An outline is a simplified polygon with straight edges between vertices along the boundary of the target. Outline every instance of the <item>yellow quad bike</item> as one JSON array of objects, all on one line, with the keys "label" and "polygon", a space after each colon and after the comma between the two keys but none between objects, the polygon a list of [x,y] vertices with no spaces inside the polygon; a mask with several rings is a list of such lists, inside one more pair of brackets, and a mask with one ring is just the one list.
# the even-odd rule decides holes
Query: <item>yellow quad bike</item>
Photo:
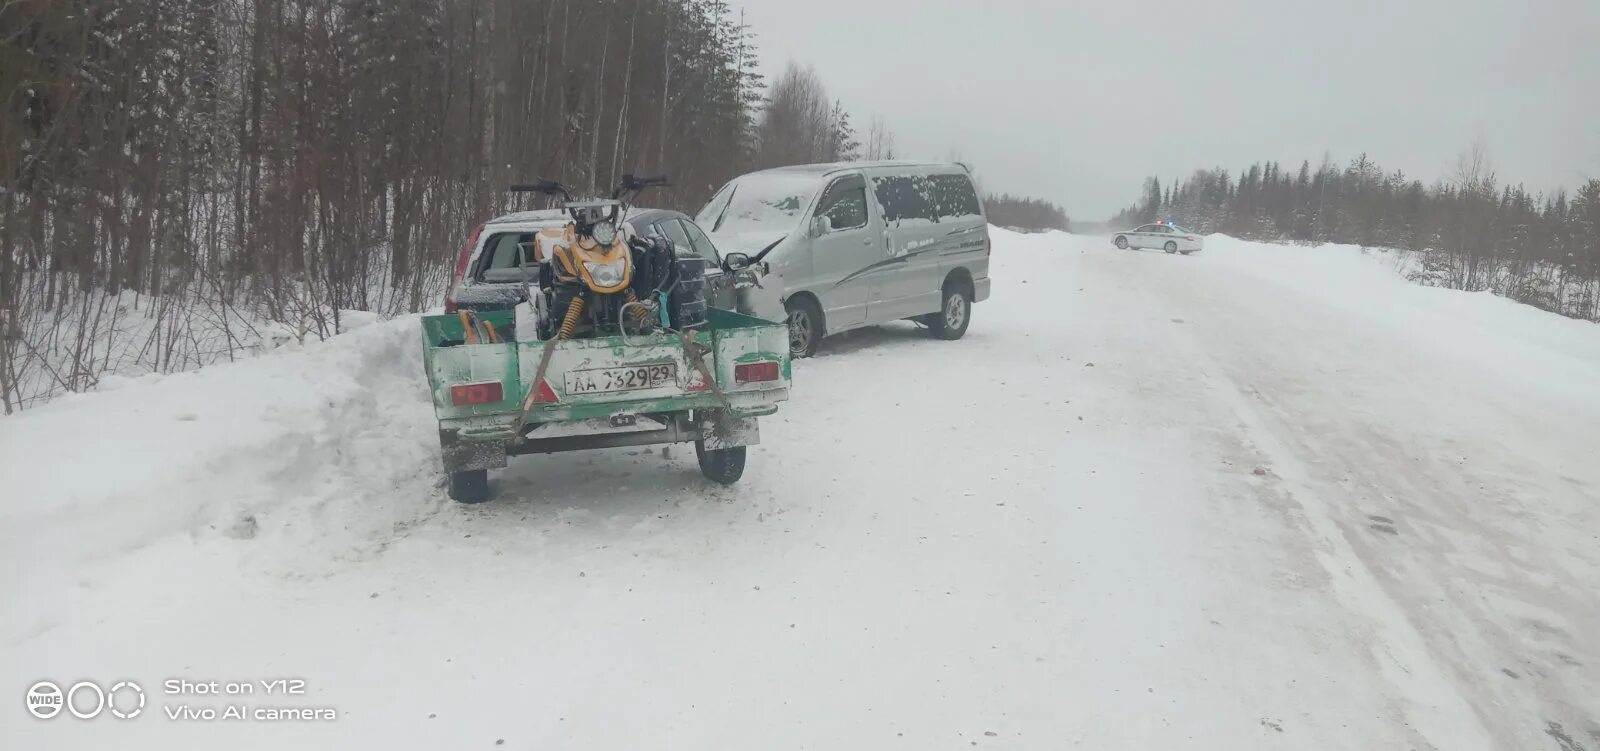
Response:
[{"label": "yellow quad bike", "polygon": [[607,199],[576,201],[567,187],[551,179],[511,187],[511,191],[543,193],[563,199],[562,209],[572,217],[556,239],[542,233],[536,240],[533,255],[540,265],[539,294],[542,298],[539,339],[567,339],[630,334],[655,328],[691,328],[704,322],[704,259],[688,254],[680,256],[670,242],[657,238],[626,237],[621,228],[631,199],[645,188],[667,184],[666,178],[637,178],[626,174]]}]

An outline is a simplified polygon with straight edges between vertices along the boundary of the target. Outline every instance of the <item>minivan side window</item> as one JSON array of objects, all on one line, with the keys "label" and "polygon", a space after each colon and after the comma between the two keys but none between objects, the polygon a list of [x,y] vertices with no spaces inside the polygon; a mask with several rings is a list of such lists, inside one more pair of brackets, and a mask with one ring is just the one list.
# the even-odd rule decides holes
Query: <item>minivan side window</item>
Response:
[{"label": "minivan side window", "polygon": [[857,177],[846,177],[834,182],[819,203],[816,216],[828,216],[835,231],[855,229],[866,226],[868,219],[864,181]]},{"label": "minivan side window", "polygon": [[981,216],[982,210],[980,202],[970,179],[966,175],[954,174],[940,174],[931,176],[933,201],[938,215],[941,219],[971,216]]},{"label": "minivan side window", "polygon": [[957,174],[939,174],[935,175],[892,175],[874,178],[874,191],[887,223],[897,223],[909,219],[922,219],[936,223],[945,219],[968,216],[981,216],[981,205],[969,177]]},{"label": "minivan side window", "polygon": [[924,188],[921,177],[895,175],[874,178],[874,191],[887,223],[897,223],[906,219],[918,218],[933,220],[936,214]]}]

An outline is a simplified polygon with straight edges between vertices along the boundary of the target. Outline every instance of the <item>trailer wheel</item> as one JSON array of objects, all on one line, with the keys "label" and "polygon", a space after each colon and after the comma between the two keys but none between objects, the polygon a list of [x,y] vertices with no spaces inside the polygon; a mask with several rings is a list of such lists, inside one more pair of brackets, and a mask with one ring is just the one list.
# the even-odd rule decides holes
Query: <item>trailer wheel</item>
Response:
[{"label": "trailer wheel", "polygon": [[697,459],[703,475],[708,479],[723,485],[731,485],[741,479],[746,463],[746,446],[739,446],[722,449],[706,449],[703,440],[695,440],[695,447]]},{"label": "trailer wheel", "polygon": [[480,469],[451,473],[450,478],[449,494],[452,499],[465,504],[473,504],[482,503],[490,499],[489,489],[487,477],[487,470]]}]

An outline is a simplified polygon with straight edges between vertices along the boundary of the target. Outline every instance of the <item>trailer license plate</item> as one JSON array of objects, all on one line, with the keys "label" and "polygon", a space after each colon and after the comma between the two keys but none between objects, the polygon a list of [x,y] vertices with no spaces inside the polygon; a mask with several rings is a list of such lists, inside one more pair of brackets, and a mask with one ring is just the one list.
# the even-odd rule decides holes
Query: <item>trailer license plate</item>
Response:
[{"label": "trailer license plate", "polygon": [[676,364],[664,364],[617,368],[609,368],[569,371],[564,376],[566,394],[577,395],[650,389],[677,382]]}]

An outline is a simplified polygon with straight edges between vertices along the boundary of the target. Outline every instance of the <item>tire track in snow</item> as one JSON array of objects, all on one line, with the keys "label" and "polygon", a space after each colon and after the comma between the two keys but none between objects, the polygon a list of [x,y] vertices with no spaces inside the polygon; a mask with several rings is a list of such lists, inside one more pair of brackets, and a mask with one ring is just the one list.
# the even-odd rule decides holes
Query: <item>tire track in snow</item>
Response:
[{"label": "tire track in snow", "polygon": [[[1186,334],[1169,331],[1166,337],[1223,406],[1236,418],[1244,434],[1240,437],[1264,456],[1284,493],[1300,507],[1304,533],[1313,544],[1315,557],[1328,575],[1329,588],[1347,611],[1357,614],[1375,631],[1371,652],[1384,678],[1397,689],[1403,702],[1398,708],[1408,719],[1419,740],[1440,751],[1499,747],[1471,704],[1458,690],[1454,676],[1443,666],[1420,630],[1407,618],[1405,608],[1392,597],[1338,524],[1335,506],[1320,494],[1289,430],[1275,426],[1257,403],[1266,401],[1258,390],[1231,377],[1215,358]],[[1177,308],[1142,284],[1131,287],[1135,293],[1151,301],[1148,307],[1168,310],[1172,316],[1194,318],[1194,312]],[[1092,261],[1084,266],[1105,272],[1105,267]]]},{"label": "tire track in snow", "polygon": [[[1594,444],[1600,424],[1580,399],[1557,411],[1545,407],[1563,394],[1562,381],[1528,383],[1509,393],[1495,375],[1460,361],[1458,331],[1443,331],[1432,313],[1438,298],[1460,294],[1405,285],[1342,288],[1307,296],[1303,268],[1286,277],[1267,266],[1288,252],[1319,268],[1339,260],[1339,250],[1279,250],[1263,259],[1250,247],[1225,246],[1224,263],[1160,285],[1167,296],[1214,325],[1192,327],[1217,365],[1268,408],[1263,413],[1306,461],[1307,476],[1335,507],[1334,522],[1426,641],[1437,663],[1455,675],[1455,690],[1472,704],[1481,725],[1494,734],[1497,748],[1533,748],[1548,745],[1547,724],[1596,729],[1592,697],[1600,694],[1599,676],[1585,666],[1600,662],[1600,633],[1585,624],[1600,623],[1600,602],[1588,584],[1600,576],[1600,557],[1593,546],[1600,510],[1591,491],[1600,481],[1583,447]],[[1527,330],[1480,325],[1473,348],[1489,352],[1520,347]],[[1363,296],[1381,316],[1347,305],[1344,297]],[[1494,306],[1504,301],[1479,297],[1472,302]],[[1351,255],[1342,263],[1369,264]]]}]

